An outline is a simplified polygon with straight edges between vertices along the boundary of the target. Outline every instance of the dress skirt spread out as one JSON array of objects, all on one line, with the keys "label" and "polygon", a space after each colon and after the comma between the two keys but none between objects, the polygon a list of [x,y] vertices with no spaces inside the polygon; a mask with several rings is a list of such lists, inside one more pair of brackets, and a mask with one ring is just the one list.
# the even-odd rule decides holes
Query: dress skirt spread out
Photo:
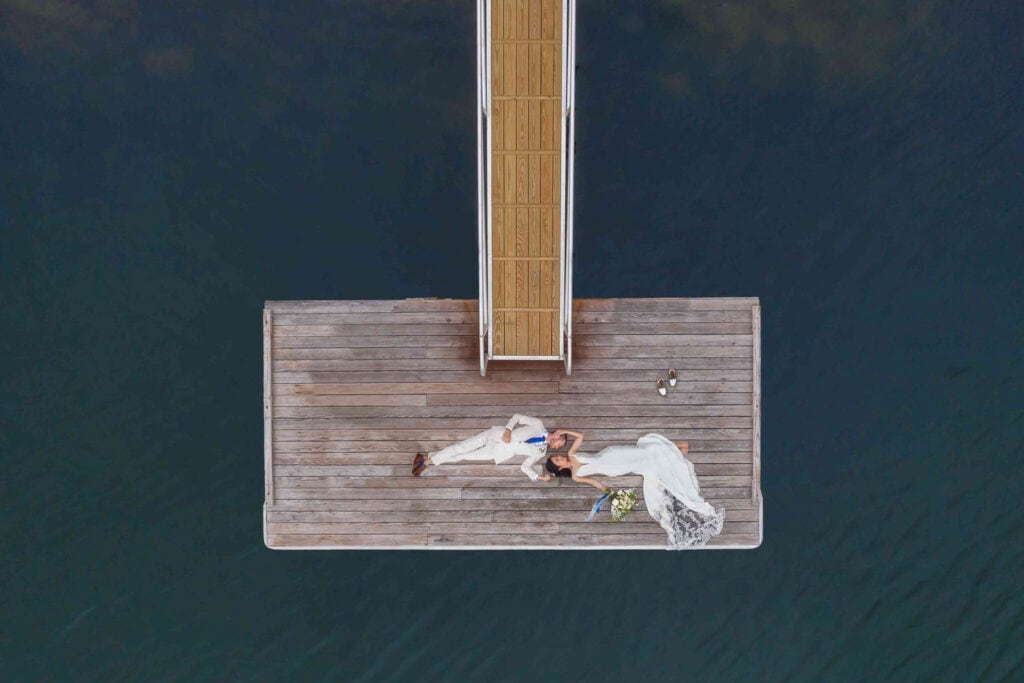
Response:
[{"label": "dress skirt spread out", "polygon": [[667,532],[669,549],[682,549],[705,545],[714,536],[721,532],[724,521],[724,509],[717,510],[701,497],[698,483],[693,464],[685,457],[674,443],[660,434],[652,433],[639,438],[636,445],[619,445],[607,447],[595,454],[576,453],[576,457],[583,465],[577,469],[577,476],[603,475],[612,477],[635,474],[643,476],[643,495],[649,513]]}]

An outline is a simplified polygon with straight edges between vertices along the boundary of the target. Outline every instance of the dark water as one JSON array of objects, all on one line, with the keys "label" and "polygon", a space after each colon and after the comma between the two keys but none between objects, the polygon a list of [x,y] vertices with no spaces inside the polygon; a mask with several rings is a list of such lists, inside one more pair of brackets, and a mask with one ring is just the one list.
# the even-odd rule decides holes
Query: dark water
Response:
[{"label": "dark water", "polygon": [[0,0],[0,497],[0,678],[7,680],[603,680],[615,674],[638,680],[1017,680],[1024,661],[1024,593],[1016,583],[1024,558],[1024,396],[1022,11],[1020,3],[866,2],[585,2],[579,9],[576,294],[583,297],[760,295],[764,319],[764,546],[755,552],[643,553],[272,553],[261,542],[262,453],[260,312],[264,299],[475,297],[474,18],[470,2],[141,3]]}]

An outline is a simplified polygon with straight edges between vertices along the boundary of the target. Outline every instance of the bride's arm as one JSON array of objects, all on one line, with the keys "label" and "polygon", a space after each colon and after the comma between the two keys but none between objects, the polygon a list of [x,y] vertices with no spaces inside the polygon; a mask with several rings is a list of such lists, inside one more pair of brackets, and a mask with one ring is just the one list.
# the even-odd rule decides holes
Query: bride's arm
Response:
[{"label": "bride's arm", "polygon": [[591,485],[599,489],[603,492],[609,490],[604,485],[597,480],[591,477],[578,477],[573,471],[572,478],[574,481]]}]

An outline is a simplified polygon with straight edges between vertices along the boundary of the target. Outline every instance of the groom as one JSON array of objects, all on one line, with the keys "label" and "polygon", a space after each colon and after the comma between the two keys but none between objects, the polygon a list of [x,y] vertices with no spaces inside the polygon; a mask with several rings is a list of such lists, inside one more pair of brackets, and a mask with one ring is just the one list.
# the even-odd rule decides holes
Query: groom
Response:
[{"label": "groom", "polygon": [[547,447],[560,448],[566,444],[566,436],[558,430],[548,433],[540,419],[515,413],[504,428],[497,426],[436,452],[427,454],[418,453],[414,461],[413,476],[419,476],[427,466],[464,461],[492,461],[496,464],[502,463],[517,455],[527,456],[520,469],[532,480],[549,481],[550,474],[538,475],[533,466],[545,456]]}]

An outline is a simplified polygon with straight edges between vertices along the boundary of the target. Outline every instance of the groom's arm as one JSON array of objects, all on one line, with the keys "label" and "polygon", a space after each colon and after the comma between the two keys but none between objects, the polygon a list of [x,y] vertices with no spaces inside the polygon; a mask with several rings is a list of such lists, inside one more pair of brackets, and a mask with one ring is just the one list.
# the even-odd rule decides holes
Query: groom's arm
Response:
[{"label": "groom's arm", "polygon": [[510,431],[523,421],[524,416],[520,414],[514,414],[508,422],[506,426],[506,430]]},{"label": "groom's arm", "polygon": [[511,439],[511,432],[518,424],[530,425],[534,426],[540,431],[544,428],[539,419],[519,414],[514,414],[507,424],[503,436],[503,441],[508,444]]},{"label": "groom's arm", "polygon": [[521,466],[521,470],[533,481],[543,480],[546,481],[547,477],[541,478],[534,469],[534,465],[544,457],[544,454],[528,455]]},{"label": "groom's arm", "polygon": [[506,431],[508,432],[520,424],[530,426],[535,428],[539,431],[544,431],[544,426],[540,419],[530,416],[519,414],[514,414],[506,425]]}]

